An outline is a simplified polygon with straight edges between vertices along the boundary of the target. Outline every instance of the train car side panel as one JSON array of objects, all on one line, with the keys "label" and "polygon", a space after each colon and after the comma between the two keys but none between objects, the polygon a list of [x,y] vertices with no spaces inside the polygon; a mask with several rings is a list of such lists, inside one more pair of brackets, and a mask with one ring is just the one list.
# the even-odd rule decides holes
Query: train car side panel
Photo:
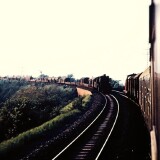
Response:
[{"label": "train car side panel", "polygon": [[150,52],[151,57],[150,58],[151,60],[152,76],[152,98],[153,114],[152,112],[153,118],[152,120],[153,124],[153,132],[155,126],[155,131],[157,143],[158,149],[158,156],[157,154],[158,160],[160,160],[160,1],[156,0],[152,0],[152,4],[150,6],[150,13],[149,36],[149,41],[151,45]]},{"label": "train car side panel", "polygon": [[134,99],[137,103],[139,100],[139,78],[142,73],[137,74],[134,78],[134,88],[135,86],[134,93]]},{"label": "train car side panel", "polygon": [[145,117],[146,122],[148,125],[149,129],[151,129],[152,124],[151,123],[152,115],[151,100],[151,88],[150,73],[150,67],[148,67],[141,75],[139,78],[139,103],[144,114],[144,119]]}]

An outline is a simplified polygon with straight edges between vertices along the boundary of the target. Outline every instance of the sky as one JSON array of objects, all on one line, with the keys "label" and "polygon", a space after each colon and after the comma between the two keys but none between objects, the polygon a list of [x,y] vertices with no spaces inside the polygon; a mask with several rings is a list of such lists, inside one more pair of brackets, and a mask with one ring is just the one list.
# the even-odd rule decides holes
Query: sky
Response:
[{"label": "sky", "polygon": [[0,1],[0,76],[11,75],[27,75],[38,76],[41,72],[50,76],[65,76],[72,73],[76,79],[84,76],[95,77],[105,74],[116,80],[121,80],[123,81],[128,74],[142,72],[149,65],[148,60],[148,51],[149,47],[148,42],[148,6],[151,1],[143,0],[109,0],[46,0],[7,0],[3,1]]}]

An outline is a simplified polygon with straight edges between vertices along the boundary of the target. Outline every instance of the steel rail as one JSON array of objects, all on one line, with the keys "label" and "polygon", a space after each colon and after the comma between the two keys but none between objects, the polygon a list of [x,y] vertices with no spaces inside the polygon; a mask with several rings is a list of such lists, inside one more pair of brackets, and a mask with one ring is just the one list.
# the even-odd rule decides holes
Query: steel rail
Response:
[{"label": "steel rail", "polygon": [[105,96],[101,93],[104,97],[106,101],[102,110],[101,111],[96,117],[83,131],[70,143],[60,152],[51,160],[55,160],[57,158],[66,150],[79,138],[90,128],[101,115],[105,109],[107,104],[107,100],[106,96]]},{"label": "steel rail", "polygon": [[[95,160],[99,160],[98,159],[100,156],[102,152],[108,141],[115,126],[119,115],[119,103],[117,99],[112,95],[111,95],[115,100],[117,104],[117,112],[115,120],[111,129],[105,141],[98,154]],[[111,99],[107,94],[106,96],[111,100]],[[111,105],[115,105],[113,103],[113,100]]]}]

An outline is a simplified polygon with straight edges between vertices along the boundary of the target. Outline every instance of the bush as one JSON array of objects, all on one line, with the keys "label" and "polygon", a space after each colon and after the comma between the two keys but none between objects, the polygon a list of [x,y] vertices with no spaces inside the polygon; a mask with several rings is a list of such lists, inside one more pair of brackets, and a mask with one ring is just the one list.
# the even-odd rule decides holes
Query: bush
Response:
[{"label": "bush", "polygon": [[24,145],[32,144],[33,141],[39,141],[45,134],[46,133],[54,129],[59,126],[59,124],[65,123],[67,119],[75,116],[80,113],[79,112],[77,109],[75,109],[70,112],[64,113],[66,114],[61,114],[58,116],[45,123],[40,126],[33,129],[32,129],[20,134],[16,137],[9,140],[5,141],[1,143],[0,144],[0,158],[7,156],[7,154],[13,153],[20,148],[26,146]]},{"label": "bush", "polygon": [[0,141],[1,141],[14,137],[20,133],[25,131],[31,128],[38,126],[43,123],[58,115],[61,108],[65,105],[71,100],[72,100],[77,96],[76,89],[59,87],[55,85],[47,85],[45,86],[27,86],[19,90],[9,99],[4,103],[2,108],[0,110],[0,128],[1,132],[0,137]]},{"label": "bush", "polygon": [[[70,121],[69,120],[77,118],[77,114],[78,115],[89,107],[89,103],[91,103],[91,96],[88,96],[84,97],[80,97],[76,98],[70,103],[64,107],[60,109],[59,114],[60,112],[60,114],[48,121],[39,126],[22,133],[17,136],[18,137],[12,138],[1,143],[0,144],[0,157],[3,158],[11,153],[17,154],[14,152],[17,151],[18,153],[18,149],[22,148],[26,145],[31,144],[32,146],[32,142],[36,142],[37,141],[42,140],[42,139],[44,135],[52,130],[53,131],[58,128],[61,129],[61,125],[64,124],[63,126],[65,126],[66,123]],[[28,106],[26,105],[25,105],[27,101],[24,100],[22,105],[20,106]],[[5,114],[7,114],[6,111],[5,107],[4,110]],[[77,109],[78,108],[80,109]]]}]

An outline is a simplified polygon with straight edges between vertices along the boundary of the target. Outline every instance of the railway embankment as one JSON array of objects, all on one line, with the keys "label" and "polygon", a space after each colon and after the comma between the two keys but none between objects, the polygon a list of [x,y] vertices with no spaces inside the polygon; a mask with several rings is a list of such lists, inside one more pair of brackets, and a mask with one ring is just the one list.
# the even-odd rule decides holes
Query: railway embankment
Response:
[{"label": "railway embankment", "polygon": [[17,150],[9,155],[8,153],[7,158],[8,159],[16,160],[20,159],[23,160],[27,159],[27,160],[31,159],[34,160],[34,159],[38,160],[44,159],[52,159],[55,153],[56,154],[65,146],[75,137],[83,130],[89,122],[93,120],[96,115],[100,112],[102,103],[103,103],[103,99],[101,95],[95,92],[92,96],[92,101],[89,107],[80,112],[74,116],[72,116],[64,121],[59,123],[59,124],[56,128],[56,129],[51,130],[48,132],[46,132],[37,140],[32,141],[32,143],[28,143]]},{"label": "railway embankment", "polygon": [[81,96],[92,95],[91,91],[85,89],[79,88],[77,86],[77,92],[79,96]]}]

